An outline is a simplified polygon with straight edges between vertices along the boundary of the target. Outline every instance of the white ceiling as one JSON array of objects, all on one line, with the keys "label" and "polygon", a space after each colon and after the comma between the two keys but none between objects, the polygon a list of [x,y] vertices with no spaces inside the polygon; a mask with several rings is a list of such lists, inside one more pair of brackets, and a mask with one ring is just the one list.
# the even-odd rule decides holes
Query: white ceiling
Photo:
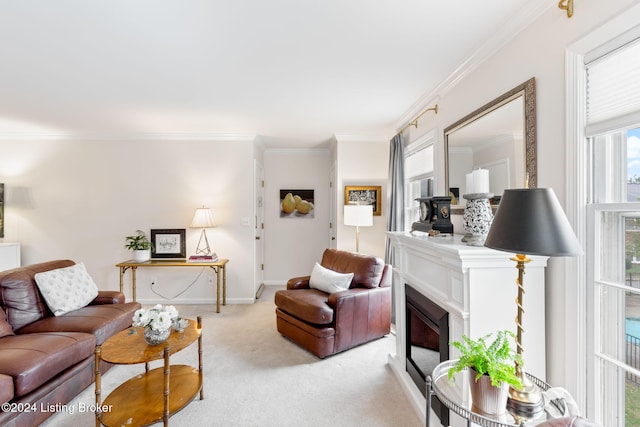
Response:
[{"label": "white ceiling", "polygon": [[468,58],[505,28],[531,10],[530,3],[550,3],[546,0],[269,0],[0,0],[0,135],[47,134],[73,138],[147,138],[156,136],[261,135],[267,139],[303,143],[317,143],[338,135],[390,137],[435,95],[438,85],[454,73]]}]

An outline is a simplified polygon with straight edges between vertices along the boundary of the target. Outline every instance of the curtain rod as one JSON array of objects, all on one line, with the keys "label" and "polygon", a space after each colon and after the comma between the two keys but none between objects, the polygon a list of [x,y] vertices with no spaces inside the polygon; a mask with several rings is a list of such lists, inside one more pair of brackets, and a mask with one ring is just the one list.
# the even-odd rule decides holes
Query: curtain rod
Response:
[{"label": "curtain rod", "polygon": [[436,103],[435,107],[431,107],[424,110],[416,116],[416,117],[403,127],[401,129],[398,133],[402,133],[411,126],[415,126],[417,129],[418,125],[418,120],[425,114],[430,111],[434,111],[436,115],[437,113],[438,115],[438,106]]}]

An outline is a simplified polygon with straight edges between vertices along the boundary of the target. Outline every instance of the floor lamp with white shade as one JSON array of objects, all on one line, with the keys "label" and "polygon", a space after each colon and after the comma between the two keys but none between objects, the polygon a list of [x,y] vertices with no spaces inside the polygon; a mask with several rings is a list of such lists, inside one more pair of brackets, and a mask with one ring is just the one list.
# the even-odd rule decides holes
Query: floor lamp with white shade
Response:
[{"label": "floor lamp with white shade", "polygon": [[356,226],[356,252],[359,252],[359,239],[360,227],[369,226],[373,226],[373,206],[369,205],[344,205],[344,225],[352,226]]}]

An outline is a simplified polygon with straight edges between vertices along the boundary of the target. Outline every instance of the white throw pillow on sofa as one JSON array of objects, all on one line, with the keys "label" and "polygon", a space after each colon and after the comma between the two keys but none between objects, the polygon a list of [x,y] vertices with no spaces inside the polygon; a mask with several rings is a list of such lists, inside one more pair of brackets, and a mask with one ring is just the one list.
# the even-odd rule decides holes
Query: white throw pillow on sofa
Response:
[{"label": "white throw pillow on sofa", "polygon": [[98,294],[98,287],[88,273],[83,263],[79,263],[71,266],[52,270],[36,274],[34,278],[38,287],[48,306],[56,317],[71,311],[87,306]]},{"label": "white throw pillow on sofa", "polygon": [[344,274],[333,271],[322,266],[316,262],[312,271],[309,283],[310,288],[317,289],[330,294],[348,289],[354,277],[354,273],[348,273]]}]

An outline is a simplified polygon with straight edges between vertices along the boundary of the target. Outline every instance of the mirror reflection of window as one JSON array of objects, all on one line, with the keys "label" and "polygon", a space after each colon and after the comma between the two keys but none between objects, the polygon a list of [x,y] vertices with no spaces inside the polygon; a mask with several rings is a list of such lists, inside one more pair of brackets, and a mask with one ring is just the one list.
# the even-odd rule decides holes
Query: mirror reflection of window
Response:
[{"label": "mirror reflection of window", "polygon": [[475,169],[481,168],[489,170],[490,182],[490,192],[499,197],[505,189],[523,185],[525,173],[525,163],[523,131],[524,127],[523,104],[523,97],[519,96],[489,113],[448,135],[449,173],[449,187],[459,187],[462,194],[469,194],[465,180],[466,174]]},{"label": "mirror reflection of window", "polygon": [[463,195],[472,194],[466,187],[466,175],[476,169],[490,170],[490,185],[489,192],[494,194],[492,201],[494,205],[498,204],[504,189],[511,188],[537,187],[537,151],[535,78],[532,78],[508,91],[445,128],[444,133],[445,173],[445,188],[459,190],[458,206],[452,203],[452,214],[462,214],[464,202]]}]

